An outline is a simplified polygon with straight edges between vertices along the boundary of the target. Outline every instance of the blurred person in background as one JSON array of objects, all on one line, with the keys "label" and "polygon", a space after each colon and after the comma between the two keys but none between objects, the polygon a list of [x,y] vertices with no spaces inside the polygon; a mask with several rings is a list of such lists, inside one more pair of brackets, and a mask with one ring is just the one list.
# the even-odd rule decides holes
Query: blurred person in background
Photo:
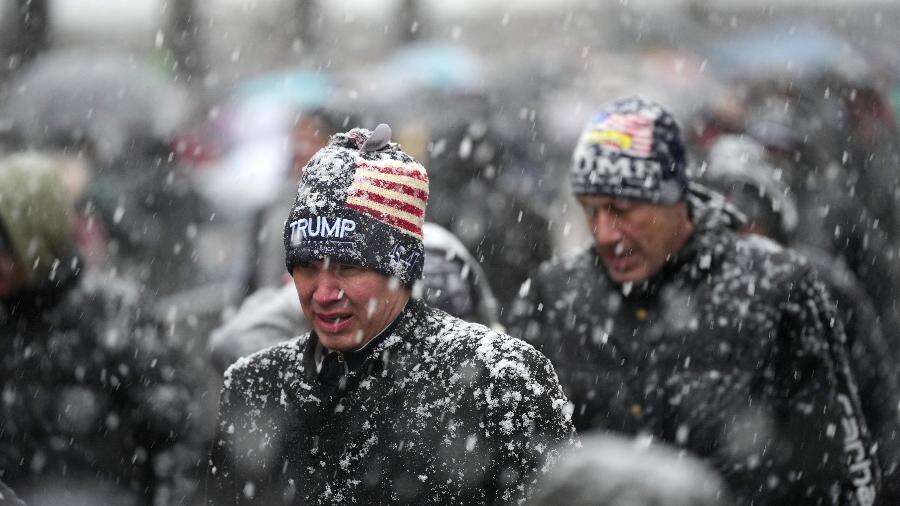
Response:
[{"label": "blurred person in background", "polygon": [[836,67],[823,74],[816,82],[818,90],[828,90],[815,94],[824,105],[820,106],[836,109],[832,127],[839,132],[835,148],[842,167],[848,171],[852,186],[869,211],[879,220],[879,228],[886,231],[892,241],[892,248],[899,247],[897,227],[900,223],[900,209],[894,189],[900,184],[900,134],[882,76],[878,76],[872,63],[860,58]]},{"label": "blurred person in background", "polygon": [[155,142],[143,144],[144,150],[130,150],[108,166],[95,165],[85,196],[80,203],[82,207],[100,221],[108,236],[106,269],[115,272],[127,272],[155,297],[195,287],[205,281],[202,270],[196,268],[194,253],[198,227],[208,221],[210,213],[184,173],[174,160],[171,149],[165,140],[156,138]]},{"label": "blurred person in background", "polygon": [[768,160],[778,171],[796,203],[798,223],[792,238],[793,245],[804,244],[841,259],[859,280],[873,302],[887,336],[896,336],[900,330],[896,297],[900,283],[900,272],[896,260],[897,231],[886,226],[891,221],[889,217],[879,218],[867,205],[859,177],[834,157],[841,154],[831,154],[841,137],[831,129],[831,122],[808,100],[800,101],[779,96],[760,100],[750,107],[746,125],[746,133],[765,147]]},{"label": "blurred person in background", "polygon": [[495,504],[522,501],[531,494],[535,481],[555,459],[558,444],[572,440],[573,432],[562,390],[548,361],[525,342],[433,309],[411,296],[414,283],[422,277],[425,251],[421,236],[429,185],[424,168],[390,140],[390,128],[382,123],[373,132],[359,128],[335,136],[304,167],[293,208],[284,226],[285,263],[294,280],[304,315],[313,331],[238,361],[226,371],[217,434],[211,449],[207,487],[209,504],[232,504],[290,502],[431,503]]},{"label": "blurred person in background", "polygon": [[608,104],[587,127],[574,152],[570,181],[592,231],[593,245],[578,254],[545,263],[522,288],[515,306],[512,333],[532,342],[551,359],[574,406],[573,420],[577,430],[600,428],[632,434],[647,433],[705,458],[722,476],[739,503],[791,504],[824,503],[872,504],[879,490],[880,471],[859,405],[856,385],[843,347],[844,333],[828,294],[808,264],[790,250],[736,235],[742,219],[717,196],[688,181],[685,152],[677,122],[664,107],[636,96]]},{"label": "blurred person in background", "polygon": [[330,137],[351,121],[351,116],[335,108],[315,108],[298,112],[289,136],[290,160],[291,168],[285,174],[286,180],[292,183],[283,186],[292,190],[280,197],[270,206],[257,212],[255,223],[250,240],[254,242],[253,252],[247,257],[253,264],[248,269],[250,279],[246,286],[252,291],[258,288],[280,286],[286,281],[283,265],[283,247],[281,235],[284,217],[294,198],[294,189],[305,165],[315,153],[326,145]]},{"label": "blurred person in background", "polygon": [[[499,320],[497,302],[480,266],[457,238],[440,226],[426,222],[423,227],[423,240],[425,255],[422,280],[417,284],[415,292],[430,306],[467,321],[485,325],[496,330],[502,330]],[[292,282],[280,288],[270,287],[260,289],[245,299],[236,313],[221,326],[214,330],[209,339],[209,354],[213,367],[221,374],[239,358],[305,333],[310,330],[301,310],[299,298]]]},{"label": "blurred person in background", "polygon": [[745,214],[747,221],[738,231],[742,234],[754,234],[771,239],[783,245],[793,245],[816,269],[816,274],[834,297],[836,308],[846,331],[846,348],[852,370],[858,386],[862,412],[878,446],[877,454],[883,470],[883,504],[900,504],[900,391],[894,354],[882,330],[881,322],[871,298],[859,281],[841,260],[811,246],[794,243],[793,238],[797,230],[797,213],[792,194],[780,179],[782,175],[767,161],[764,147],[748,137],[728,135],[721,137],[712,145],[701,181],[707,186],[719,192]]},{"label": "blurred person in background", "polygon": [[191,100],[180,84],[130,51],[108,50],[84,50],[68,47],[56,47],[39,55],[13,75],[6,84],[13,92],[0,96],[0,116],[15,129],[24,148],[63,153],[81,158],[88,170],[87,186],[75,205],[91,224],[94,255],[86,259],[88,268],[127,273],[149,293],[166,295],[192,287],[204,280],[204,272],[195,265],[194,247],[198,226],[208,222],[209,216],[190,181],[176,163],[170,145],[175,131],[191,110]]},{"label": "blurred person in background", "polygon": [[0,160],[0,357],[0,477],[30,504],[166,504],[188,501],[196,490],[196,473],[203,456],[191,421],[197,418],[195,382],[178,346],[150,316],[149,305],[138,286],[124,279],[84,272],[74,238],[71,187],[66,188],[66,163],[57,157],[33,152],[9,155]]},{"label": "blurred person in background", "polygon": [[434,188],[427,219],[444,227],[458,237],[484,269],[502,308],[514,299],[519,286],[527,279],[529,272],[550,257],[552,242],[548,220],[540,210],[540,204],[533,193],[524,195],[517,191],[519,184],[524,177],[520,154],[521,149],[514,140],[504,138],[484,119],[470,119],[433,132],[429,156],[429,172]]}]

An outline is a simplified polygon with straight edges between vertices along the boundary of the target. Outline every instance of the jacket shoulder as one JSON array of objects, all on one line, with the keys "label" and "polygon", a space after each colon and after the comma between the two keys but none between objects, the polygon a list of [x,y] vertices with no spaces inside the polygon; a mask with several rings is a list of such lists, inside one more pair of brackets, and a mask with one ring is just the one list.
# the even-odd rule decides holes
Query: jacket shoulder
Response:
[{"label": "jacket shoulder", "polygon": [[568,286],[575,280],[582,279],[585,273],[590,272],[589,279],[602,281],[603,277],[596,275],[598,269],[602,269],[599,260],[592,247],[587,247],[575,252],[552,258],[541,263],[532,276],[525,282],[520,290],[520,297],[529,292],[533,285],[540,287],[549,287],[561,285]]},{"label": "jacket shoulder", "polygon": [[591,268],[597,265],[597,257],[592,247],[586,247],[577,251],[563,255],[554,257],[541,263],[537,270],[538,275],[542,276],[579,271],[586,268]]},{"label": "jacket shoulder", "polygon": [[754,234],[742,235],[733,234],[733,249],[726,259],[726,266],[738,267],[748,272],[755,273],[758,277],[788,281],[794,280],[808,276],[813,270],[808,260],[802,255],[793,249],[784,247],[767,238]]},{"label": "jacket shoulder", "polygon": [[309,332],[291,340],[276,344],[239,359],[235,362],[225,371],[223,389],[228,390],[239,388],[251,388],[262,387],[269,390],[273,380],[287,380],[296,375],[302,374],[303,368],[303,353],[309,338]]},{"label": "jacket shoulder", "polygon": [[487,369],[493,378],[520,375],[528,375],[530,370],[537,368],[542,370],[546,369],[552,371],[552,367],[546,357],[525,341],[491,329],[480,324],[467,322],[438,310],[430,309],[426,324],[434,330],[427,338],[436,353],[446,354],[453,357],[452,363],[469,363]]}]

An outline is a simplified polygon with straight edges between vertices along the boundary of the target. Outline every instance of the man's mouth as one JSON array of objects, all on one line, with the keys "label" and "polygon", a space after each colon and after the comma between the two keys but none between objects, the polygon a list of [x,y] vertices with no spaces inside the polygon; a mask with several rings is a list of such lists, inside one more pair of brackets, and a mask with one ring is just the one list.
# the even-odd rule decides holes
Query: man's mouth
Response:
[{"label": "man's mouth", "polygon": [[337,333],[347,329],[351,325],[353,316],[352,313],[342,313],[315,313],[315,318],[318,325],[317,326],[323,330],[330,333]]},{"label": "man's mouth", "polygon": [[610,269],[619,272],[624,272],[634,267],[639,262],[639,255],[634,249],[628,248],[623,243],[618,243],[607,252],[607,264]]}]

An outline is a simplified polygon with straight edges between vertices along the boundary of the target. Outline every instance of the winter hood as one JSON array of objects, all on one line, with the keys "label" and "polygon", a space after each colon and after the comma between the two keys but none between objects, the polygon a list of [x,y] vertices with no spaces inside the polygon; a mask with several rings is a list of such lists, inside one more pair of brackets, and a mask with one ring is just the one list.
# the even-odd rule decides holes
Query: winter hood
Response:
[{"label": "winter hood", "polygon": [[0,162],[0,223],[15,259],[25,271],[27,288],[32,289],[43,287],[60,279],[62,272],[74,268],[77,263],[72,223],[72,203],[64,190],[54,161],[51,157],[33,152],[11,155]]}]

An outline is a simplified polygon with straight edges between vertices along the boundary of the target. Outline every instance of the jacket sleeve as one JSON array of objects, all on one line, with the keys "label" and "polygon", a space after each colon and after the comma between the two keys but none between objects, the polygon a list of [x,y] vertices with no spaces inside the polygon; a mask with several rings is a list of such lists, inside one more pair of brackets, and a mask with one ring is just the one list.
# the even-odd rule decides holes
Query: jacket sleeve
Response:
[{"label": "jacket sleeve", "polygon": [[574,440],[574,430],[571,420],[571,409],[550,362],[533,348],[520,341],[513,340],[514,345],[503,351],[506,358],[491,368],[485,414],[484,433],[494,449],[491,473],[495,486],[492,502],[496,504],[520,503],[528,499],[539,479],[558,459],[560,450],[572,444]]},{"label": "jacket sleeve", "polygon": [[241,423],[233,418],[242,411],[246,412],[246,406],[242,406],[238,396],[233,387],[232,369],[228,369],[225,376],[225,384],[220,395],[215,434],[211,444],[206,477],[206,494],[207,502],[210,506],[239,503],[235,462],[235,449],[236,423]]},{"label": "jacket sleeve", "polygon": [[267,504],[289,502],[296,491],[295,484],[286,478],[286,474],[295,471],[285,463],[285,435],[293,433],[293,422],[297,420],[298,413],[289,409],[291,394],[287,390],[278,371],[286,370],[286,366],[279,360],[276,350],[271,353],[263,352],[241,359],[226,371],[220,399],[214,439],[211,443],[206,479],[207,504]]},{"label": "jacket sleeve", "polygon": [[[848,363],[844,330],[828,294],[823,285],[807,273],[796,282],[787,301],[782,304],[780,334],[773,359],[776,414],[775,464],[780,478],[796,482],[787,488],[796,494],[808,494],[810,489],[824,497],[839,489],[840,503],[866,505],[873,504],[880,485],[880,470],[872,450],[872,440],[861,412],[857,387]],[[800,502],[810,499],[801,495],[788,498]]]},{"label": "jacket sleeve", "polygon": [[516,299],[512,302],[510,310],[506,319],[507,327],[510,335],[524,340],[545,354],[545,337],[544,304],[540,291],[540,275],[537,271],[521,285]]},{"label": "jacket sleeve", "polygon": [[[835,298],[838,310],[846,330],[848,359],[859,389],[861,410],[864,415],[873,439],[878,445],[877,455],[882,469],[882,480],[881,503],[886,504],[900,504],[900,389],[895,364],[879,318],[870,298],[852,274],[837,271],[845,276],[828,284]],[[822,281],[829,281],[831,277],[825,277]]]}]

